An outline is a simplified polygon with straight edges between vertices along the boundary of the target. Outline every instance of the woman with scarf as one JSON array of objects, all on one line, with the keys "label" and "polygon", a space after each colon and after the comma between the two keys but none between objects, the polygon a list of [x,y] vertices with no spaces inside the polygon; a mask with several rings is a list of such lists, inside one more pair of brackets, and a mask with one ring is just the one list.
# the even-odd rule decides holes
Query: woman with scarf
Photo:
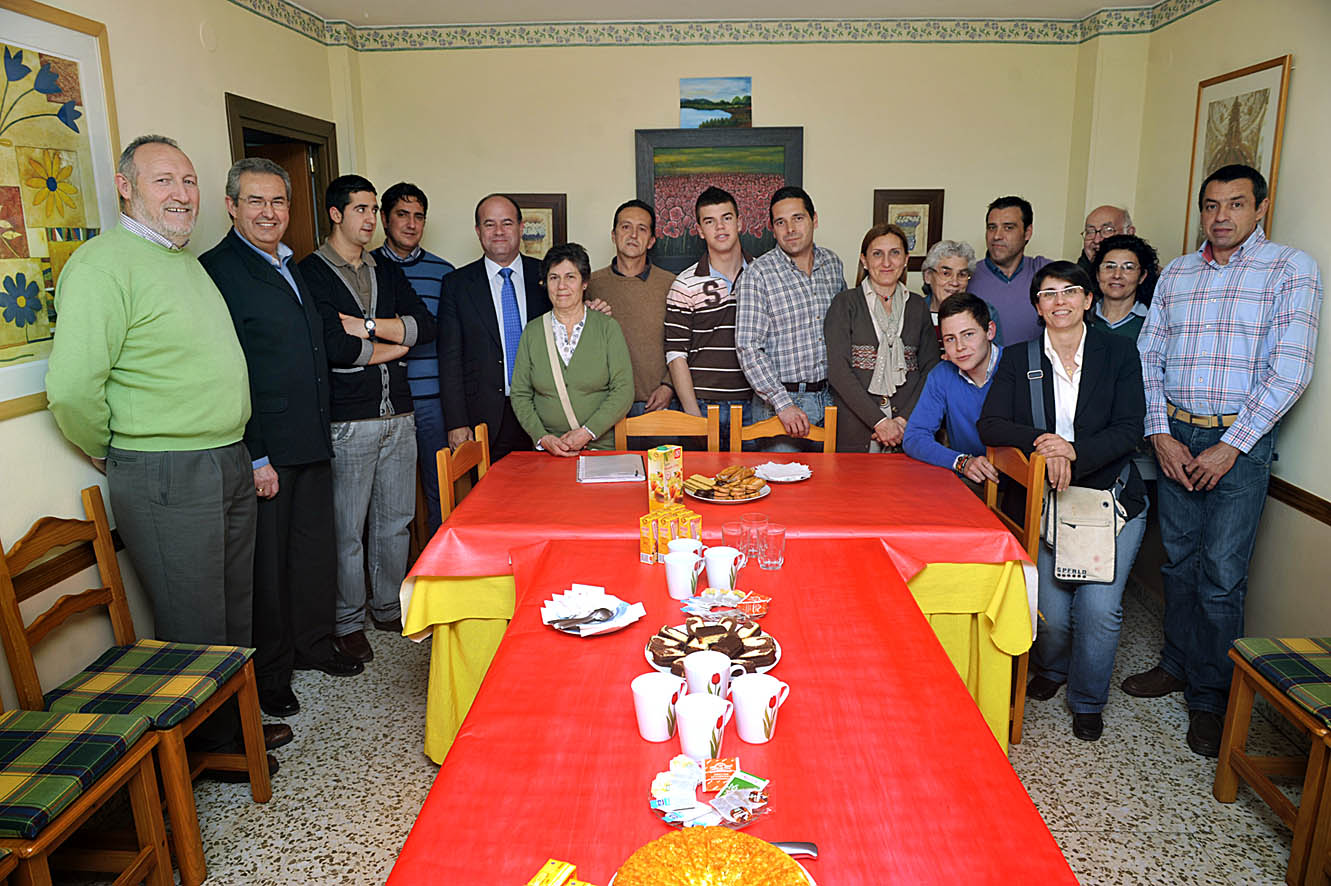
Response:
[{"label": "woman with scarf", "polygon": [[838,411],[837,448],[839,452],[899,452],[908,419],[931,369],[940,361],[940,354],[929,311],[928,299],[908,291],[904,283],[908,256],[907,235],[895,224],[881,223],[871,228],[863,238],[856,286],[842,292],[831,301],[824,323],[829,382]]}]

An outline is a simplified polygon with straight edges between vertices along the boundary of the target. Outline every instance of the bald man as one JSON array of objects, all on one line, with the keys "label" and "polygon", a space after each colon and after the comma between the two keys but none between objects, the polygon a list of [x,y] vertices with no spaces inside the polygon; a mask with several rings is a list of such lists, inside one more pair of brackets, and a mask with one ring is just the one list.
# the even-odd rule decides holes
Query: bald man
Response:
[{"label": "bald man", "polygon": [[1086,218],[1083,231],[1083,251],[1076,262],[1088,273],[1092,273],[1092,263],[1102,241],[1106,238],[1120,234],[1136,234],[1127,209],[1104,204],[1091,211]]}]

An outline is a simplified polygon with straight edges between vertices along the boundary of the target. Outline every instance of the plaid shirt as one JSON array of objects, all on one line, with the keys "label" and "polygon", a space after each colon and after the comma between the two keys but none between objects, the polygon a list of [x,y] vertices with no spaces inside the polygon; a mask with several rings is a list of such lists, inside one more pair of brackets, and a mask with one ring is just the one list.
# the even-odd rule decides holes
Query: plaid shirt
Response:
[{"label": "plaid shirt", "polygon": [[827,360],[823,329],[823,322],[832,298],[846,288],[842,263],[830,250],[814,245],[812,276],[806,276],[778,246],[751,263],[737,281],[736,345],[742,369],[755,391],[778,412],[792,405],[793,399],[782,382],[815,382],[827,379]]},{"label": "plaid shirt", "polygon": [[1237,414],[1237,419],[1220,440],[1246,453],[1271,429],[1305,390],[1311,378],[1323,289],[1318,266],[1308,254],[1267,240],[1260,225],[1223,266],[1213,259],[1209,242],[1197,252],[1172,260],[1162,273],[1139,341],[1147,406],[1145,434],[1169,433],[1165,401],[1198,415]]}]

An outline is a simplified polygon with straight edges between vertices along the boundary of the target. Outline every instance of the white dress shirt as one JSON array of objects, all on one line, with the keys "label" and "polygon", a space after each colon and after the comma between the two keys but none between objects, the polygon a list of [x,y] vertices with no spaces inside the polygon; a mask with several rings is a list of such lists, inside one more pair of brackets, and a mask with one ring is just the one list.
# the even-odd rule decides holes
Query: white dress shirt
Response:
[{"label": "white dress shirt", "polygon": [[1054,380],[1055,424],[1054,432],[1069,442],[1074,442],[1074,419],[1080,383],[1082,378],[1083,357],[1086,333],[1086,326],[1081,324],[1081,338],[1075,353],[1075,369],[1070,375],[1066,370],[1061,359],[1052,344],[1047,330],[1043,332],[1044,352],[1052,364]]},{"label": "white dress shirt", "polygon": [[[502,266],[492,260],[488,256],[483,259],[491,292],[494,310],[506,367],[509,355],[518,345],[517,341],[510,342],[506,340],[504,329],[502,296],[503,278],[499,271],[504,267],[510,267],[513,271],[511,279],[515,292],[521,327],[525,328],[527,321],[525,280],[524,282],[522,257],[520,253],[508,266]],[[505,382],[505,396],[511,395],[510,384],[506,377]]]}]

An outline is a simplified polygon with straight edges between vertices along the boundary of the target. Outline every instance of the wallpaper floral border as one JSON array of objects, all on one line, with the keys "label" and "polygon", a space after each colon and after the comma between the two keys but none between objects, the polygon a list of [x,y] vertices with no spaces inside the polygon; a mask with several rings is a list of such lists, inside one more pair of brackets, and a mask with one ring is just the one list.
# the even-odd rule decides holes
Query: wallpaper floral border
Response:
[{"label": "wallpaper floral border", "polygon": [[357,51],[381,51],[604,46],[654,46],[831,43],[950,43],[1077,44],[1103,35],[1147,33],[1220,0],[1164,0],[1152,6],[1101,10],[1081,20],[1028,19],[952,19],[948,18],[611,22],[383,27],[358,27],[344,21],[326,21],[286,0],[228,0],[234,4],[328,46],[346,46]]}]

